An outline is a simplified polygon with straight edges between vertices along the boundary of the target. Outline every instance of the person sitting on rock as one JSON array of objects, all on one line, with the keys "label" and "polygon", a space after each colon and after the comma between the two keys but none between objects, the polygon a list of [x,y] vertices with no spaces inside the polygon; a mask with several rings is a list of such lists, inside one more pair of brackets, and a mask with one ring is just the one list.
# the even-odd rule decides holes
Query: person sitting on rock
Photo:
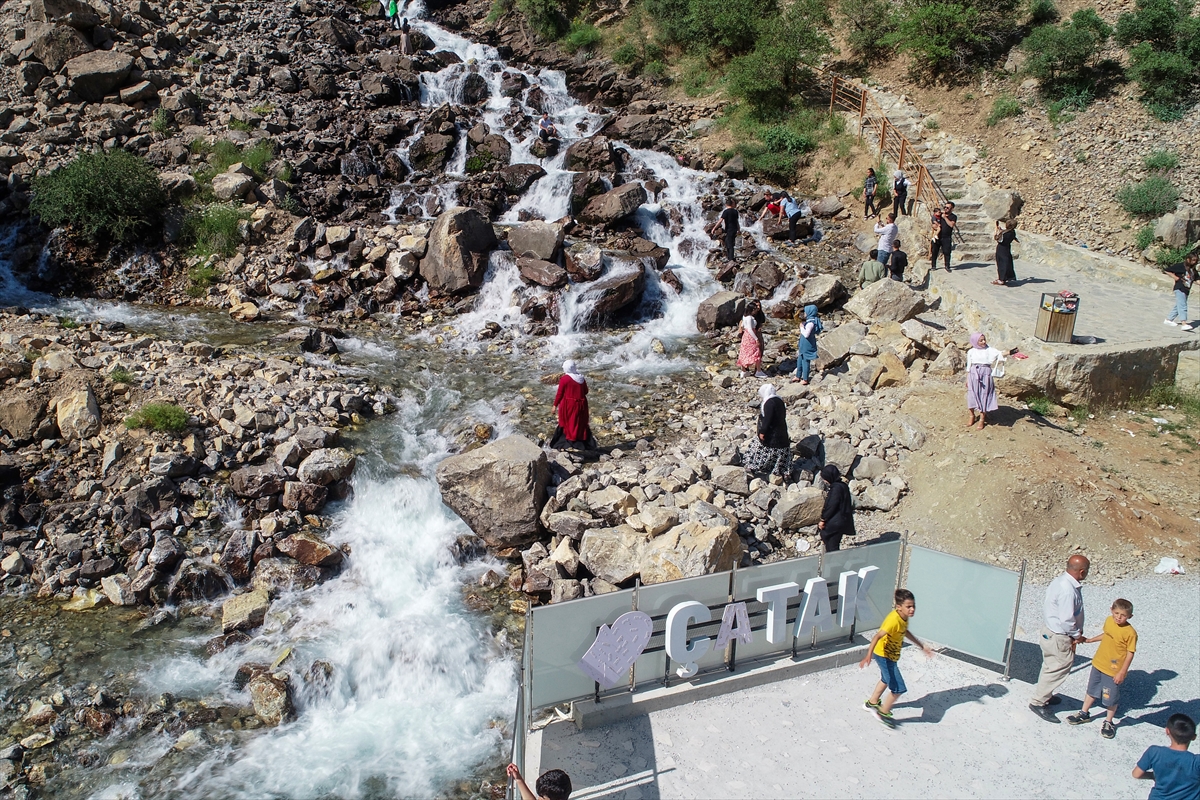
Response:
[{"label": "person sitting on rock", "polygon": [[862,264],[860,268],[859,279],[859,287],[863,288],[868,285],[883,279],[887,274],[887,268],[878,260],[879,252],[877,249],[872,249],[869,254],[869,259]]},{"label": "person sitting on rock", "polygon": [[585,377],[580,373],[575,361],[569,359],[563,363],[563,374],[560,378],[553,406],[557,412],[558,425],[549,445],[557,449],[565,446],[586,449],[597,449],[596,442],[590,430],[590,415],[587,397],[588,387]]},{"label": "person sitting on rock", "polygon": [[557,129],[553,122],[550,120],[548,112],[544,112],[538,123],[539,130],[538,133],[540,139],[544,142],[548,143],[552,140],[558,139],[558,134]]}]

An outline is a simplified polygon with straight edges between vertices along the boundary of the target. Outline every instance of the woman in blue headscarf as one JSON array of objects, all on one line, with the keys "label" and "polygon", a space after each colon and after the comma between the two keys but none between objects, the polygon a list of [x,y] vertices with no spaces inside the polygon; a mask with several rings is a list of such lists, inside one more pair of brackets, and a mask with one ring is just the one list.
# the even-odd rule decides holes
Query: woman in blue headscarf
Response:
[{"label": "woman in blue headscarf", "polygon": [[817,306],[809,304],[805,308],[805,321],[802,325],[800,332],[796,372],[793,382],[798,382],[806,386],[809,382],[811,362],[816,360],[818,356],[816,336],[823,331],[823,326],[818,316]]}]

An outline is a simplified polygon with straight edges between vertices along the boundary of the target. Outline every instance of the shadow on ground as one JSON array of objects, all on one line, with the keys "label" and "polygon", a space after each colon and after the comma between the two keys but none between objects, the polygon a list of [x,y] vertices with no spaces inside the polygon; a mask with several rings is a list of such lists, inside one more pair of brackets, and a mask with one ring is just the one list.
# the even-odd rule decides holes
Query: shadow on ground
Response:
[{"label": "shadow on ground", "polygon": [[903,724],[924,723],[938,723],[942,721],[947,710],[955,706],[967,703],[979,703],[985,697],[999,698],[1008,694],[1009,690],[1006,686],[996,683],[977,684],[930,693],[920,698],[895,704],[892,709],[921,708],[921,716],[913,718],[904,717],[897,720]]}]

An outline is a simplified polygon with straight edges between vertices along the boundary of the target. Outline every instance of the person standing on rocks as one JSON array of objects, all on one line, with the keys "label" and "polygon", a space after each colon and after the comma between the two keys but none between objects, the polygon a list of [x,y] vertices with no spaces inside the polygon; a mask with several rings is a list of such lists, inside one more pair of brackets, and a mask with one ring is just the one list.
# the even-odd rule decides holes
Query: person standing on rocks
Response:
[{"label": "person standing on rocks", "polygon": [[580,373],[574,360],[568,360],[563,363],[563,374],[560,378],[553,406],[557,410],[558,427],[550,443],[550,447],[569,446],[588,449],[596,449],[596,444],[590,430],[590,415],[587,397],[588,385],[584,376]]},{"label": "person standing on rocks", "polygon": [[745,469],[751,473],[768,473],[781,477],[786,481],[790,476],[791,462],[791,444],[786,422],[786,411],[783,400],[778,396],[773,385],[768,383],[761,386],[758,393],[760,401],[760,411],[757,424],[757,440],[751,443],[744,460]]},{"label": "person standing on rocks", "polygon": [[967,403],[970,416],[968,427],[976,425],[976,415],[978,412],[978,421],[977,430],[984,430],[987,413],[998,409],[995,378],[1005,358],[1000,351],[989,346],[984,333],[973,333],[970,337],[971,347],[967,353],[967,366],[966,387]]},{"label": "person standing on rocks", "polygon": [[797,201],[788,194],[784,192],[778,218],[780,222],[785,216],[789,224],[789,245],[795,245],[797,237],[797,226],[804,216],[804,210],[802,204]]},{"label": "person standing on rocks", "polygon": [[950,262],[954,233],[956,226],[957,218],[953,211],[955,204],[948,200],[942,209],[934,211],[932,222],[931,271],[936,269],[936,264],[939,252],[942,254],[946,271],[951,271]]},{"label": "person standing on rocks", "polygon": [[735,252],[738,234],[740,230],[739,217],[734,198],[730,196],[726,198],[724,210],[720,214],[718,221],[723,237],[726,258],[729,263],[736,263]]},{"label": "person standing on rocks", "polygon": [[878,181],[874,168],[868,168],[867,172],[867,176],[864,182],[864,219],[869,219],[878,215],[879,210],[876,203],[876,197],[878,186]]},{"label": "person standing on rocks", "polygon": [[415,50],[412,44],[411,35],[411,28],[407,19],[405,17],[397,27],[401,33],[401,55],[410,56],[414,54]]},{"label": "person standing on rocks", "polygon": [[1011,219],[1002,224],[1000,220],[996,221],[996,230],[994,236],[996,243],[995,259],[997,267],[997,280],[993,281],[993,285],[1005,286],[1012,282],[1017,280],[1015,273],[1011,246],[1013,242],[1017,241],[1016,232],[1017,223],[1015,219]]},{"label": "person standing on rocks", "polygon": [[764,349],[762,326],[765,321],[765,316],[762,311],[761,305],[756,299],[747,304],[746,310],[741,323],[742,336],[737,363],[741,371],[740,377],[745,378],[748,371],[757,378],[766,378],[767,376],[762,370],[762,357]]},{"label": "person standing on rocks", "polygon": [[907,204],[907,200],[908,182],[904,172],[898,168],[894,173],[893,178],[893,216],[897,218],[901,214],[908,215]]},{"label": "person standing on rocks", "polygon": [[823,325],[818,315],[818,309],[816,305],[810,304],[805,307],[805,321],[801,327],[798,348],[796,372],[791,382],[796,382],[808,386],[812,362],[818,358],[817,337],[823,330]]},{"label": "person standing on rocks", "polygon": [[836,465],[826,464],[820,472],[821,477],[829,486],[818,527],[818,531],[827,553],[839,550],[843,536],[855,536],[855,529],[852,501],[848,485],[841,478],[840,471]]},{"label": "person standing on rocks", "polygon": [[1193,252],[1182,261],[1164,269],[1165,272],[1174,276],[1175,280],[1173,288],[1175,302],[1173,308],[1164,323],[1171,326],[1180,325],[1184,331],[1191,331],[1196,327],[1188,323],[1188,301],[1191,288],[1198,278],[1197,269],[1198,255]]},{"label": "person standing on rocks", "polygon": [[893,243],[893,249],[889,265],[889,274],[892,281],[904,282],[904,272],[908,265],[908,255],[901,249],[902,245],[901,240],[897,239]]},{"label": "person standing on rocks", "polygon": [[1076,646],[1083,642],[1084,606],[1080,585],[1088,577],[1091,561],[1081,554],[1075,554],[1068,559],[1065,571],[1051,582],[1046,592],[1044,607],[1044,626],[1040,633],[1043,659],[1039,678],[1031,698],[1030,709],[1042,719],[1057,724],[1061,722],[1049,707],[1061,701],[1053,695],[1069,675],[1074,659]]},{"label": "person standing on rocks", "polygon": [[874,227],[874,232],[880,236],[877,245],[878,254],[877,258],[880,263],[886,267],[889,262],[895,239],[898,235],[898,227],[895,221],[897,216],[893,213],[889,213],[885,223],[877,223]]}]

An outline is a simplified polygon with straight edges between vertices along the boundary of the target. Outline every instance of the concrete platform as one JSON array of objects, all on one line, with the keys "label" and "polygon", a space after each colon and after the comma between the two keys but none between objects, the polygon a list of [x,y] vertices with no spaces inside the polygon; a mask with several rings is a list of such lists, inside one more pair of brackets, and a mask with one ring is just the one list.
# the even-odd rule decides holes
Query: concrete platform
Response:
[{"label": "concrete platform", "polygon": [[[1087,264],[1085,269],[1070,269],[1058,258],[1045,260],[1022,258],[1016,261],[1017,283],[1006,287],[991,285],[997,273],[993,263],[955,263],[949,273],[940,268],[930,274],[929,292],[942,300],[941,310],[962,315],[968,327],[986,332],[992,345],[1003,349],[1017,347],[1031,358],[1023,361],[1009,359],[1006,377],[999,383],[1002,393],[1019,396],[1042,394],[1069,404],[1085,404],[1100,400],[1117,401],[1146,392],[1153,384],[1173,383],[1180,351],[1200,349],[1200,331],[1188,332],[1162,324],[1173,304],[1171,283],[1145,268],[1135,277],[1114,269],[1110,281],[1100,265]],[[1073,344],[1048,344],[1034,338],[1041,294],[1069,290],[1081,295]],[[1200,311],[1193,310],[1193,319],[1200,319]]]}]

